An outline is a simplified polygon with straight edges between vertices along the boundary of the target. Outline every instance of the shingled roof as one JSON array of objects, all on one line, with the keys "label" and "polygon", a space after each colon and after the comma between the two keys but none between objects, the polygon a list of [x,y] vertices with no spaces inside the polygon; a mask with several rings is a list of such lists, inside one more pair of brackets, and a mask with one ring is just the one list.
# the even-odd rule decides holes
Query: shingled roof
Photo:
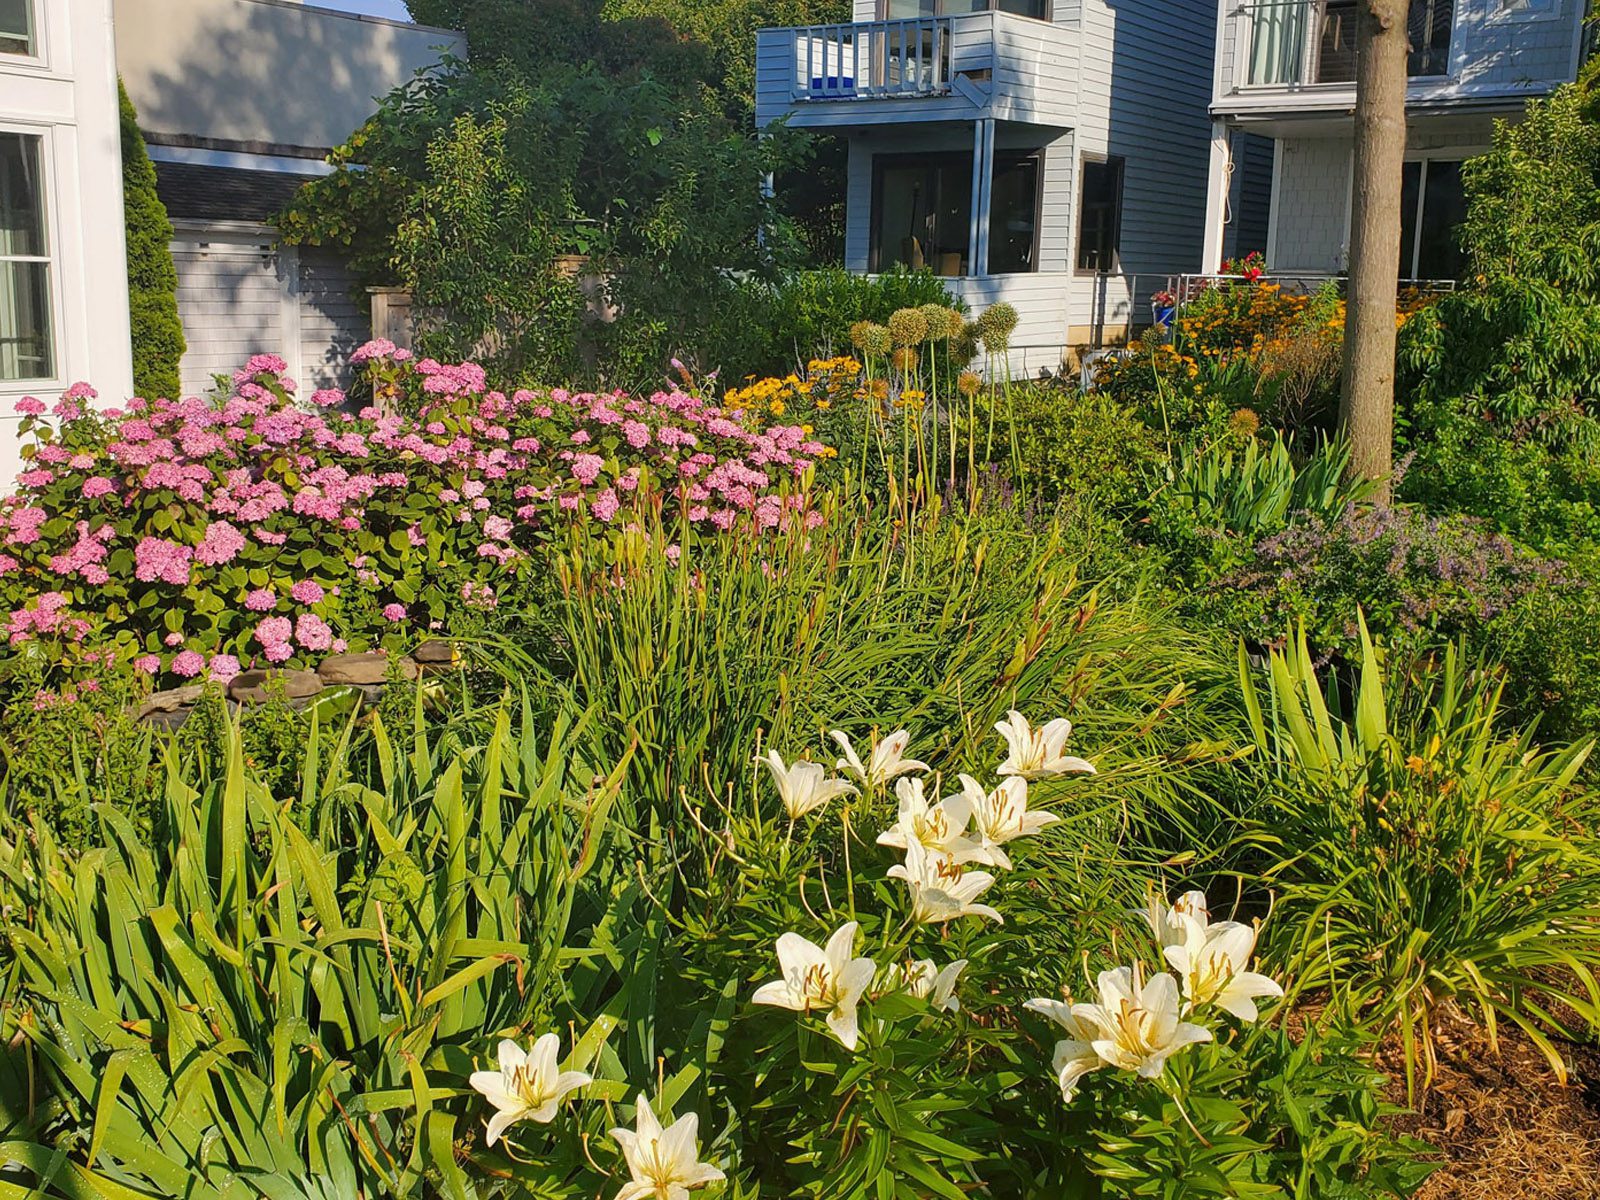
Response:
[{"label": "shingled roof", "polygon": [[290,202],[299,188],[312,178],[304,174],[265,171],[187,163],[156,162],[157,192],[171,218],[176,219],[273,223]]}]

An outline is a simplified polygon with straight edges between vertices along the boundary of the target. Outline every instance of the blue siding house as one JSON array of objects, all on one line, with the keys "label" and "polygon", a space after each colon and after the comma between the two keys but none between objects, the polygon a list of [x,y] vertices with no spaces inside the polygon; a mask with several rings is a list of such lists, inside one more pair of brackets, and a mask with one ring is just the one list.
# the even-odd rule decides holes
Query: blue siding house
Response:
[{"label": "blue siding house", "polygon": [[901,264],[934,270],[976,309],[1002,299],[1014,304],[1022,317],[1011,350],[1014,370],[1056,369],[1077,350],[1116,342],[1150,320],[1150,298],[1175,275],[1205,270],[1206,202],[1214,130],[1206,108],[1213,95],[1216,16],[1213,0],[857,0],[852,23],[762,30],[758,36],[756,119],[761,128],[777,122],[847,139],[849,152],[846,266],[870,273]]},{"label": "blue siding house", "polygon": [[[1341,273],[1345,268],[1349,234],[1353,149],[1355,0],[1219,0],[1210,182],[1208,186],[1207,262],[1250,249],[1264,251],[1274,272],[1309,275]],[[1416,280],[1453,279],[1461,266],[1452,230],[1465,213],[1459,164],[1489,147],[1495,118],[1516,118],[1527,102],[1575,78],[1580,58],[1584,0],[1412,0],[1401,275]]]}]

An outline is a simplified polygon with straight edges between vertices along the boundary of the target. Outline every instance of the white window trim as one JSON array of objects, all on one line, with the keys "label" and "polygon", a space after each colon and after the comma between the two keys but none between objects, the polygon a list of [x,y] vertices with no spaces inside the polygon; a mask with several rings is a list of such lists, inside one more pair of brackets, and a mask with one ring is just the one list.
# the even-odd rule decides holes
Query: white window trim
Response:
[{"label": "white window trim", "polygon": [[66,387],[64,366],[66,355],[64,289],[61,243],[57,228],[57,216],[59,212],[54,128],[50,125],[13,121],[0,121],[0,133],[14,133],[38,138],[44,232],[47,253],[42,256],[5,256],[7,261],[42,261],[47,264],[49,288],[50,348],[53,374],[49,377],[14,380],[0,378],[0,395],[22,395],[40,391],[58,391]]},{"label": "white window trim", "polygon": [[1485,24],[1498,26],[1543,23],[1564,19],[1566,8],[1566,0],[1525,0],[1525,8],[1512,8],[1507,6],[1506,0],[1483,0],[1486,7]]},{"label": "white window trim", "polygon": [[37,0],[25,0],[29,7],[32,18],[33,54],[26,55],[0,52],[0,70],[49,71],[51,66],[49,51],[49,11]]}]

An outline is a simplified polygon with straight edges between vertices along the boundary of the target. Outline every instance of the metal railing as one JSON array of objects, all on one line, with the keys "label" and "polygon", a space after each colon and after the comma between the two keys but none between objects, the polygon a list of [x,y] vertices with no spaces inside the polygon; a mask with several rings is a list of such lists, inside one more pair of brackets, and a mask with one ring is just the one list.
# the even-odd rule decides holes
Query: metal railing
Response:
[{"label": "metal railing", "polygon": [[[1182,274],[1168,277],[1166,290],[1174,299],[1175,307],[1180,308],[1211,288],[1233,284],[1255,284],[1272,285],[1290,294],[1311,294],[1330,284],[1336,285],[1341,295],[1346,291],[1348,276],[1342,273],[1320,272],[1270,272],[1257,275],[1211,273],[1199,274]],[[1459,281],[1451,279],[1402,279],[1398,282],[1401,294],[1440,295],[1458,290]]]},{"label": "metal railing", "polygon": [[[1295,87],[1310,84],[1349,84],[1355,80],[1357,0],[1247,0],[1229,13],[1234,28],[1232,81],[1236,87]],[[1447,75],[1449,71],[1454,9],[1452,0],[1410,0],[1408,22],[1411,50],[1408,57],[1408,73],[1412,78]]]},{"label": "metal railing", "polygon": [[950,48],[954,18],[948,16],[796,27],[790,30],[793,48],[794,78],[793,96],[797,100],[821,100],[939,95],[950,87]]}]

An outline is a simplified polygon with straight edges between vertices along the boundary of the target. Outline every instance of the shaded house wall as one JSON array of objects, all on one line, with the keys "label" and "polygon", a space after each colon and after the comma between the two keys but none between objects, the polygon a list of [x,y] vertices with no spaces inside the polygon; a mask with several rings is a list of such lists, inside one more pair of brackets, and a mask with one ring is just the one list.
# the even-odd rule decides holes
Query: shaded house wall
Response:
[{"label": "shaded house wall", "polygon": [[364,298],[338,252],[285,246],[277,239],[272,223],[304,182],[329,171],[324,157],[375,111],[382,97],[464,46],[457,33],[279,0],[114,0],[118,24],[117,61],[156,166],[158,188],[175,226],[174,258],[179,274],[179,309],[189,347],[180,369],[186,395],[208,389],[215,373],[231,371],[253,353],[280,353],[303,391],[348,383],[348,356],[371,332]]}]

